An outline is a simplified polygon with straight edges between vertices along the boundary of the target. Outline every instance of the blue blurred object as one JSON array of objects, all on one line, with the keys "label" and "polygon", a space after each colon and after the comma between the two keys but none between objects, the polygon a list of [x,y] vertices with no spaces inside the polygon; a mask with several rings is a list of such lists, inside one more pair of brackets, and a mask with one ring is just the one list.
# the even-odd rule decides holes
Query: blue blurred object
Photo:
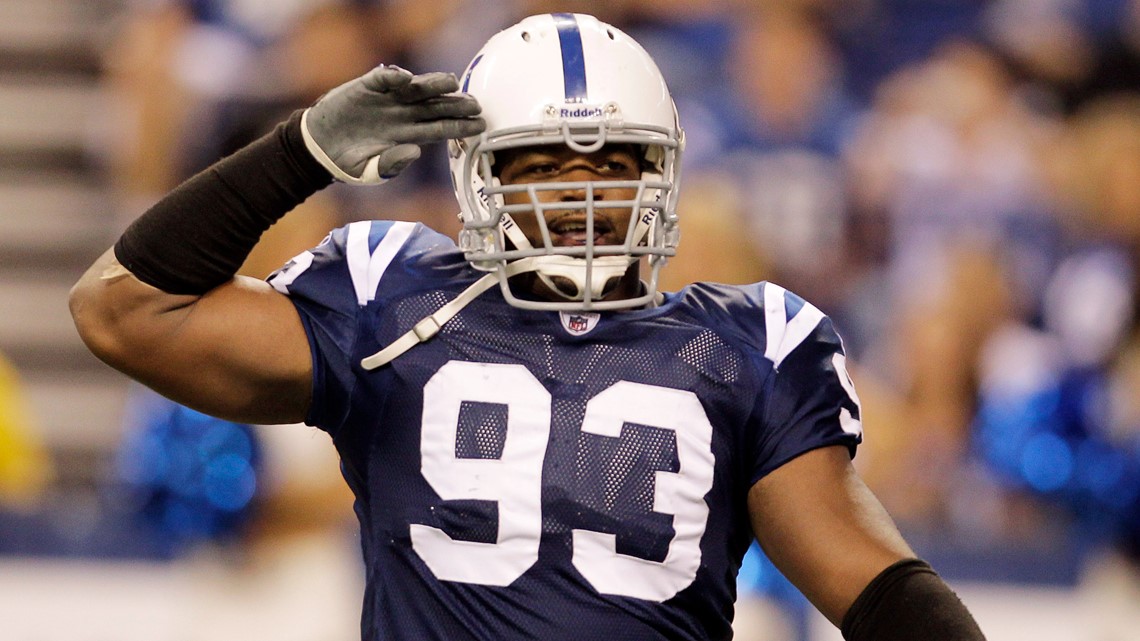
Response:
[{"label": "blue blurred object", "polygon": [[812,607],[810,603],[794,585],[774,566],[754,540],[743,560],[737,579],[738,595],[750,594],[770,601],[779,607],[788,617],[797,641],[806,641],[809,637],[809,620]]},{"label": "blue blurred object", "polygon": [[178,549],[206,541],[226,541],[237,537],[252,515],[263,458],[261,446],[251,426],[217,419],[185,407],[147,390],[141,390],[131,396],[127,432],[117,458],[115,475],[118,507]]},{"label": "blue blurred object", "polygon": [[1140,443],[1120,444],[1109,439],[1100,421],[1105,397],[1106,373],[1098,368],[1065,367],[1054,376],[1046,377],[1033,387],[1015,391],[1008,389],[983,389],[975,425],[974,446],[1003,482],[1011,488],[1028,491],[1061,505],[1074,515],[1083,534],[1090,542],[1119,543],[1138,551],[1134,546],[1140,539]]}]

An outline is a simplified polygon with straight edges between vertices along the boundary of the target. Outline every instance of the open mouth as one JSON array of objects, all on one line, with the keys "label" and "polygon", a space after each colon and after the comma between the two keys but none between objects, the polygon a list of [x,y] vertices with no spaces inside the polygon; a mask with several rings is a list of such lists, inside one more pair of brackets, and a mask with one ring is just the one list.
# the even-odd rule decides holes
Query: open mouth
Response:
[{"label": "open mouth", "polygon": [[[586,245],[588,240],[587,231],[587,217],[576,214],[567,214],[548,223],[552,243],[556,246],[579,246]],[[613,231],[613,226],[608,220],[596,216],[593,222],[593,243],[597,245],[604,244],[603,240]]]}]

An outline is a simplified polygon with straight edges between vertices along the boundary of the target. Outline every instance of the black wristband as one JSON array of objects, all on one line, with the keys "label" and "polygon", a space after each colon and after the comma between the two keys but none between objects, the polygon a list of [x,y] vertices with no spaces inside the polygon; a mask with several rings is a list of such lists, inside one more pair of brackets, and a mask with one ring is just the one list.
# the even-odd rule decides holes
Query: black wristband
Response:
[{"label": "black wristband", "polygon": [[984,636],[974,619],[959,598],[926,562],[918,559],[906,559],[891,565],[870,582],[854,602],[842,620],[841,631],[846,641],[984,641]]},{"label": "black wristband", "polygon": [[182,183],[131,224],[116,243],[114,250],[117,260],[141,281],[172,294],[200,295],[232,278],[265,231],[287,213],[311,195],[332,182],[332,177],[306,150],[302,136],[299,111],[268,134]]}]

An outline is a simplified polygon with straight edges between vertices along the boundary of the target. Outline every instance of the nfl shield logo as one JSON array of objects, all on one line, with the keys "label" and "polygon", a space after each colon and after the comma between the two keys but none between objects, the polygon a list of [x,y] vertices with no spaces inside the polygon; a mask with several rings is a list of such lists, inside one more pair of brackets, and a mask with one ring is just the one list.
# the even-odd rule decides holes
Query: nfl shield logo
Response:
[{"label": "nfl shield logo", "polygon": [[563,327],[568,332],[573,335],[581,335],[589,332],[596,326],[601,314],[594,313],[572,312],[560,312],[560,316]]}]

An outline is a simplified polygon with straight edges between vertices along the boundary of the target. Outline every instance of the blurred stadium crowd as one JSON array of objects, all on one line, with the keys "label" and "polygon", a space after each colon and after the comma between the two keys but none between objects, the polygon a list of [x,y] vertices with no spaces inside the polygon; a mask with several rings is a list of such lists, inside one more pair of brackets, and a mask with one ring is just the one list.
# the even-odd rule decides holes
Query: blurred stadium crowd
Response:
[{"label": "blurred stadium crowd", "polygon": [[[832,317],[844,337],[864,410],[866,437],[855,464],[920,552],[950,579],[1076,584],[1092,559],[1110,553],[1123,566],[1140,567],[1140,0],[635,0],[582,1],[486,0],[138,0],[125,3],[108,32],[101,67],[110,102],[90,148],[115,196],[118,225],[124,226],[178,181],[378,62],[459,73],[487,36],[524,15],[554,10],[590,12],[632,33],[658,61],[675,95],[687,135],[680,254],[663,273],[670,290],[695,280],[775,281],[807,298]],[[273,451],[262,452],[265,429],[222,424],[136,389],[124,420],[126,438],[106,481],[108,521],[132,532],[113,539],[115,554],[170,558],[211,540],[241,546],[303,513],[336,503],[319,525],[351,531],[347,494],[321,480],[266,500],[261,491]],[[271,230],[244,270],[261,277],[344,222],[366,218],[419,220],[448,233],[459,227],[441,148],[382,189],[329,188]],[[17,371],[0,375],[0,498],[9,513],[36,511],[36,492],[51,485],[51,456],[35,443],[34,419],[20,406]],[[760,559],[750,559],[740,584],[782,602],[802,628],[804,602]],[[43,537],[0,535],[0,553],[53,554]],[[310,446],[328,447],[303,428],[304,434]]]}]

